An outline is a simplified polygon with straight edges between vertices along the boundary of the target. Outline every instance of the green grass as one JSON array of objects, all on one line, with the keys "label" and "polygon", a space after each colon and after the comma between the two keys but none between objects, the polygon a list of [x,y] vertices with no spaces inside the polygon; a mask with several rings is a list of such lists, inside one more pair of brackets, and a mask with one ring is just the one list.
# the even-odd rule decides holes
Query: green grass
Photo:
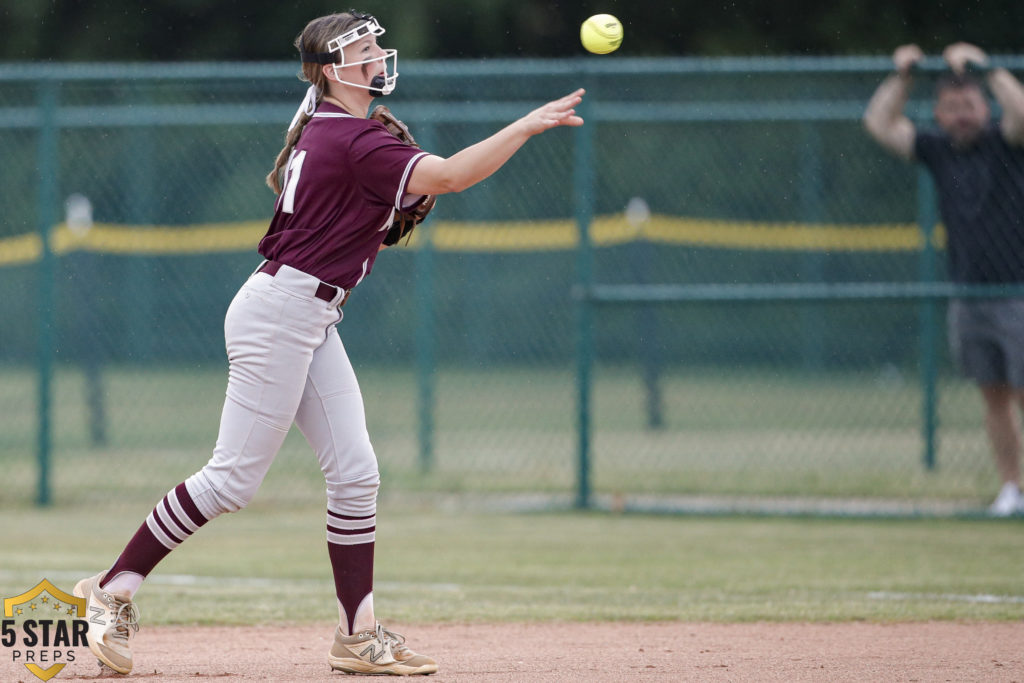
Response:
[{"label": "green grass", "polygon": [[[592,447],[592,490],[606,494],[857,497],[958,501],[982,507],[998,488],[982,427],[981,402],[973,387],[955,380],[942,381],[938,469],[923,468],[919,387],[893,369],[845,374],[673,368],[662,376],[665,426],[657,431],[646,428],[644,387],[636,367],[599,367],[595,375]],[[436,377],[433,469],[425,474],[420,468],[415,377],[410,369],[357,368],[365,399],[369,428],[387,485],[406,490],[436,492],[540,492],[572,494],[577,480],[576,392],[572,369],[525,366],[440,371]],[[103,375],[109,442],[102,448],[90,445],[84,376],[73,367],[60,367],[54,385],[54,494],[63,503],[89,503],[108,500],[148,503],[205,463],[215,440],[226,380],[225,368],[108,368]],[[35,379],[29,370],[4,369],[0,371],[0,464],[8,484],[0,489],[0,505],[31,501],[35,488]],[[311,452],[297,430],[292,430],[259,495],[295,505],[319,494],[323,483]]]},{"label": "green grass", "polygon": [[[412,507],[384,498],[379,515],[376,584],[377,612],[388,619],[412,622],[538,620],[885,621],[965,619],[1016,620],[1024,619],[1024,547],[1020,520],[879,520],[776,518],[693,518],[587,513],[501,514]],[[320,508],[253,508],[217,519],[160,564],[139,596],[145,624],[305,622],[336,618]],[[78,575],[108,567],[148,510],[141,507],[122,514],[96,514],[84,508],[0,511],[3,565],[0,571],[0,596],[16,595],[45,577],[69,591]],[[192,585],[175,585],[169,581],[180,575],[198,577]]]}]

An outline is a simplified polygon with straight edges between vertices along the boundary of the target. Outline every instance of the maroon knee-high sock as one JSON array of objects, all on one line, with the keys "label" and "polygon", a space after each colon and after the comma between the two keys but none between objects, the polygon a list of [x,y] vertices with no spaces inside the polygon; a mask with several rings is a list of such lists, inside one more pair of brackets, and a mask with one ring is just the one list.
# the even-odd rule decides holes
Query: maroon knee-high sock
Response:
[{"label": "maroon knee-high sock", "polygon": [[181,483],[169,492],[152,510],[100,583],[101,587],[120,573],[127,571],[147,576],[163,558],[208,521],[200,512],[187,490],[185,484]]},{"label": "maroon knee-high sock", "polygon": [[348,633],[352,634],[357,610],[360,604],[373,589],[374,544],[375,532],[375,515],[356,517],[342,515],[328,509],[327,535],[328,539],[328,550],[332,566],[337,596],[347,616]]}]

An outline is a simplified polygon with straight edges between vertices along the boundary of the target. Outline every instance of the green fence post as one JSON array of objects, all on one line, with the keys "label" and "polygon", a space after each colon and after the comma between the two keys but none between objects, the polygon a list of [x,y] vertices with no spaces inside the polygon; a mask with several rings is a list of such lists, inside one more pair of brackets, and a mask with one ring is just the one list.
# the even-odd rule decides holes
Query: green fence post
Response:
[{"label": "green fence post", "polygon": [[590,478],[591,396],[592,368],[594,360],[593,315],[590,291],[593,284],[593,255],[589,229],[593,214],[593,193],[594,179],[593,138],[596,121],[589,120],[590,103],[594,96],[584,70],[583,78],[589,92],[577,110],[587,123],[575,130],[574,161],[574,192],[575,216],[579,237],[577,253],[577,370],[578,470],[576,508],[590,508]]},{"label": "green fence post", "polygon": [[[642,369],[642,376],[645,393],[646,420],[648,429],[659,430],[664,427],[664,417],[661,375],[662,358],[659,348],[658,319],[659,311],[651,303],[643,303],[636,306],[636,321],[638,352]],[[650,264],[654,259],[655,245],[644,236],[639,235],[630,249],[632,256],[635,281],[641,285],[649,284],[650,279],[648,275]]]},{"label": "green fence post", "polygon": [[[143,253],[126,254],[124,265],[126,307],[124,312],[131,362],[150,361],[159,345],[157,340],[156,307],[159,300],[156,283],[159,276],[160,257]],[[125,219],[145,230],[160,220],[159,208],[161,191],[157,163],[160,127],[144,125],[131,128],[126,132],[127,144],[124,150],[125,181],[128,187],[125,205]],[[149,104],[150,95],[147,89],[137,90],[138,84],[127,84],[128,98],[141,108]]]},{"label": "green fence post", "polygon": [[[424,473],[431,472],[434,464],[433,438],[434,432],[435,359],[434,280],[434,251],[432,226],[429,222],[418,230],[419,248],[415,250],[414,259],[416,302],[415,335],[417,388],[418,441],[420,469]],[[424,150],[436,149],[436,129],[434,123],[425,123],[418,134]],[[438,214],[432,211],[435,221]]]},{"label": "green fence post", "polygon": [[52,391],[55,336],[55,298],[56,260],[50,241],[52,229],[56,222],[58,187],[58,151],[56,113],[59,96],[59,81],[44,78],[39,86],[39,115],[40,119],[37,158],[38,181],[37,186],[37,226],[42,248],[39,264],[37,293],[38,299],[38,430],[37,452],[38,468],[37,505],[48,506],[52,501],[50,482],[50,463],[52,444]]},{"label": "green fence post", "polygon": [[[923,419],[922,427],[924,444],[923,462],[925,469],[932,470],[936,468],[936,435],[938,423],[937,412],[937,313],[938,301],[934,298],[923,298],[920,305],[921,327],[921,376],[923,399],[922,409]],[[935,225],[937,221],[935,187],[926,169],[918,168],[918,222],[923,241],[920,263],[920,279],[924,282],[934,282],[936,275],[936,254],[934,242]]]},{"label": "green fence post", "polygon": [[[823,221],[824,201],[822,151],[823,146],[817,122],[803,122],[800,127],[799,168],[799,202],[801,219],[808,224]],[[811,370],[821,370],[825,363],[825,326],[823,316],[826,309],[823,305],[809,303],[800,306],[799,313],[801,328],[800,341],[802,362],[805,368]],[[806,249],[802,254],[802,276],[806,282],[825,282],[824,253],[820,248]]]}]

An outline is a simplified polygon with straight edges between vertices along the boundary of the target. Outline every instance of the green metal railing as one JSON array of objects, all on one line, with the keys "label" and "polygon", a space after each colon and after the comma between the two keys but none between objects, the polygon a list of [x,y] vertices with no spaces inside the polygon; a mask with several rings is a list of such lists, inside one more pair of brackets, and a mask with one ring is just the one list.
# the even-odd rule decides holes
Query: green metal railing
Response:
[{"label": "green metal railing", "polygon": [[[451,93],[434,95],[414,87],[406,100],[396,100],[405,111],[415,112],[417,136],[427,150],[464,142],[444,127],[503,124],[567,85],[585,84],[590,92],[580,109],[588,125],[571,132],[571,212],[577,231],[574,280],[576,408],[575,505],[586,508],[593,503],[593,370],[599,350],[594,334],[602,325],[598,311],[631,306],[789,302],[804,305],[897,301],[919,302],[922,462],[929,471],[937,466],[939,302],[956,297],[1021,296],[1019,288],[962,287],[941,282],[934,236],[936,217],[934,189],[923,170],[917,176],[917,222],[923,235],[917,282],[604,283],[600,281],[591,231],[603,197],[597,184],[607,171],[599,161],[602,131],[619,125],[636,132],[647,125],[807,123],[800,131],[798,221],[823,223],[830,215],[823,179],[826,152],[818,124],[857,122],[867,101],[856,87],[843,97],[819,97],[791,83],[778,98],[746,101],[744,87],[751,79],[860,77],[869,82],[878,81],[891,66],[884,58],[809,59],[525,60],[464,63],[412,62],[403,67],[403,82],[446,83]],[[38,467],[36,503],[52,503],[53,389],[58,308],[55,287],[59,257],[50,244],[61,192],[61,135],[69,131],[96,129],[148,129],[281,126],[298,103],[278,94],[260,102],[258,88],[233,103],[198,96],[192,102],[161,101],[160,84],[261,84],[261,88],[297,89],[292,64],[103,65],[0,65],[0,86],[34,87],[35,102],[0,100],[0,132],[19,131],[35,135],[35,224],[43,249],[36,263],[38,428],[35,450]],[[414,251],[417,463],[424,474],[436,469],[436,448],[439,351],[439,252],[428,229]],[[134,209],[127,207],[128,222],[161,224],[161,217],[146,213],[159,189],[158,142],[141,133],[133,142],[147,168],[131,176]],[[106,87],[111,83],[157,84],[126,103],[83,102],[77,87]],[[806,357],[812,358],[823,334],[815,315],[807,315],[803,325]],[[825,279],[823,254],[808,249],[803,256],[803,272]],[[157,293],[137,288],[135,305],[147,309]],[[1024,58],[1005,56],[995,60],[1015,70],[1024,67]],[[910,104],[913,114],[923,121],[928,104],[923,98]],[[147,282],[148,265],[139,260],[134,281]],[[536,207],[537,221],[558,213],[560,208]],[[682,80],[668,92],[657,85],[669,78]],[[482,101],[466,102],[465,92],[483,91]],[[935,73],[942,65],[929,60],[922,72]],[[647,77],[654,86],[629,86]],[[457,213],[447,216],[453,220],[473,220]],[[70,101],[65,96],[69,87],[79,99]],[[706,99],[695,84],[709,88]]]}]

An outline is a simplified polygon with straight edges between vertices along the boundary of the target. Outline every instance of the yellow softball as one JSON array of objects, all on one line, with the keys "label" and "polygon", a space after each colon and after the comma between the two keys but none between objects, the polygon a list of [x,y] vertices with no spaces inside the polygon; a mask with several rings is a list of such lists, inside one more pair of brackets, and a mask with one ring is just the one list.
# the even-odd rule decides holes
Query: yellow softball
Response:
[{"label": "yellow softball", "polygon": [[608,14],[597,14],[586,19],[581,26],[580,37],[583,47],[591,53],[600,54],[605,54],[615,51],[621,44],[623,37],[623,26],[617,18]]}]

